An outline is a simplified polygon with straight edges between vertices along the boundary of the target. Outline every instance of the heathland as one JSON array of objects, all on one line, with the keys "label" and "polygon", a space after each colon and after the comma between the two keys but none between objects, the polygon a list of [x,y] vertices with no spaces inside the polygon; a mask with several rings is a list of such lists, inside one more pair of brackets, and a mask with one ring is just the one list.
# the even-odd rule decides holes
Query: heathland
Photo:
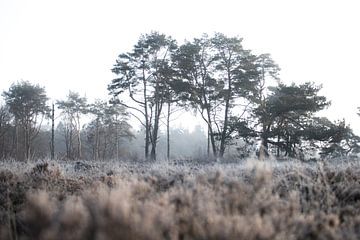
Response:
[{"label": "heathland", "polygon": [[340,159],[320,162],[302,162],[292,159],[282,162],[271,160],[266,161],[250,160],[233,163],[200,163],[187,161],[175,162],[158,161],[154,163],[55,161],[24,163],[15,161],[2,161],[0,169],[0,239],[248,239],[360,239],[360,166],[357,160]]}]

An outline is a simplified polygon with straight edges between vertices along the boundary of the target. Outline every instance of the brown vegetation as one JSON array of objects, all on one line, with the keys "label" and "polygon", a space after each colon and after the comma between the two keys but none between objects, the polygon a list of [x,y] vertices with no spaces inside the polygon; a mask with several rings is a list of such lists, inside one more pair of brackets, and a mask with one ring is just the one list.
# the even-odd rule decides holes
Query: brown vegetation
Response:
[{"label": "brown vegetation", "polygon": [[159,169],[155,166],[137,166],[130,164],[111,169],[99,168],[98,172],[72,173],[59,163],[39,163],[23,172],[18,173],[10,168],[0,170],[0,239],[248,239],[360,239],[360,177],[358,165],[301,165],[291,164],[287,167],[276,166],[271,168],[255,166],[247,167],[240,167],[236,165],[194,166],[177,167],[168,165]]}]

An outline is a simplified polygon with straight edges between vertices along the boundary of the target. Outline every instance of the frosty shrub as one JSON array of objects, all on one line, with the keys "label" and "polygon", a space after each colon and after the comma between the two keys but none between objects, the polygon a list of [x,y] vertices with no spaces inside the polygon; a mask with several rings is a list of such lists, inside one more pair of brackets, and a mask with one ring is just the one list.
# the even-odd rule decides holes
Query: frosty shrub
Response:
[{"label": "frosty shrub", "polygon": [[282,163],[272,162],[261,164],[255,161],[250,161],[246,164],[213,164],[203,165],[187,163],[181,165],[168,163],[142,164],[120,163],[88,163],[93,167],[75,171],[76,163],[38,163],[19,173],[10,165],[0,170],[0,239],[238,239],[360,239],[360,169],[358,163],[336,164],[303,164],[286,162]]}]

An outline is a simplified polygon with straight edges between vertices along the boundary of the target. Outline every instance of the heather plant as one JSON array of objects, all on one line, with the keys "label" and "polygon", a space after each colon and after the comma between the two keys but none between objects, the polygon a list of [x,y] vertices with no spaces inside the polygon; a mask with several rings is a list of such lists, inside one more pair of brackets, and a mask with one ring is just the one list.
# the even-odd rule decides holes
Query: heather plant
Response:
[{"label": "heather plant", "polygon": [[10,167],[0,171],[0,239],[251,239],[359,239],[360,184],[358,163],[350,162],[336,165],[332,163],[304,164],[271,161],[264,163],[250,160],[245,164],[212,164],[206,165],[188,164],[180,165],[160,163],[145,164],[90,162],[91,168],[75,171],[76,163],[50,162],[35,163],[25,171],[18,173]]}]

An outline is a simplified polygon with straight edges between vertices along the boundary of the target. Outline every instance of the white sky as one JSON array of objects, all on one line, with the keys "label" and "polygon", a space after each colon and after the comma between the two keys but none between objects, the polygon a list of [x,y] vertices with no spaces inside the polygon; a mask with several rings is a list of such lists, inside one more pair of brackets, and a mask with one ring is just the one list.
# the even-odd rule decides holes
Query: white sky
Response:
[{"label": "white sky", "polygon": [[206,33],[221,32],[230,36],[236,35],[244,38],[244,45],[256,53],[270,53],[281,68],[281,78],[284,83],[314,81],[324,86],[323,93],[333,102],[332,106],[324,113],[333,120],[345,118],[360,135],[360,118],[356,114],[359,105],[360,55],[360,2],[355,0],[326,1],[322,0],[223,0],[219,1],[187,0],[128,0],[0,0],[0,91],[7,90],[12,82],[22,79],[45,86],[49,96],[54,99],[64,98],[70,89],[92,98],[107,98],[106,87],[114,76],[110,71],[118,54],[131,50],[140,35],[155,30],[172,36],[180,41]]}]

